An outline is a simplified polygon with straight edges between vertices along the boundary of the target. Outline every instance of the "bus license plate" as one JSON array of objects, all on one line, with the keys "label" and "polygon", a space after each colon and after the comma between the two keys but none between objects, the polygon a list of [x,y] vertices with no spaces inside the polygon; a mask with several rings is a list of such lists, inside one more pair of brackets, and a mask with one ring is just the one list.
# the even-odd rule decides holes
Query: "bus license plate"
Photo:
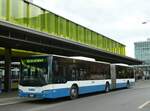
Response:
[{"label": "bus license plate", "polygon": [[33,94],[29,94],[29,98],[30,97],[32,98],[36,96]]}]

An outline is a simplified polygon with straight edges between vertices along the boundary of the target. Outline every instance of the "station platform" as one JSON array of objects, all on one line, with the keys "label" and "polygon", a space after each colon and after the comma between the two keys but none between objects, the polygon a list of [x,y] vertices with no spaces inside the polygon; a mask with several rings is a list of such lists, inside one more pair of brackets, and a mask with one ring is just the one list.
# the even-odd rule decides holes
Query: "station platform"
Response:
[{"label": "station platform", "polygon": [[38,99],[31,98],[27,98],[19,97],[18,95],[18,91],[11,91],[9,92],[2,92],[0,95],[0,106],[4,106],[8,105],[17,104],[25,102],[37,100]]},{"label": "station platform", "polygon": [[4,92],[0,93],[0,99],[4,98],[8,98],[17,97],[18,95],[18,91],[17,90],[15,91]]}]

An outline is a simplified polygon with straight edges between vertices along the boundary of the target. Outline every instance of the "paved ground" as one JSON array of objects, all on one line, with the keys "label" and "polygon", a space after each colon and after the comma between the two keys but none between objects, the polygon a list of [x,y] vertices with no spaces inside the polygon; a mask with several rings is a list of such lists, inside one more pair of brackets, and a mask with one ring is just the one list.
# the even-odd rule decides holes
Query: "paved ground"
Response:
[{"label": "paved ground", "polygon": [[103,93],[99,94],[85,95],[76,100],[60,99],[54,101],[46,100],[39,100],[27,99],[23,98],[21,99],[17,97],[9,98],[0,98],[0,111],[150,111],[150,81],[138,81],[135,87],[130,89],[125,89],[121,90],[113,91],[107,94]]},{"label": "paved ground", "polygon": [[18,95],[18,91],[12,91],[8,92],[4,92],[0,94],[0,99],[5,98],[16,97]]}]

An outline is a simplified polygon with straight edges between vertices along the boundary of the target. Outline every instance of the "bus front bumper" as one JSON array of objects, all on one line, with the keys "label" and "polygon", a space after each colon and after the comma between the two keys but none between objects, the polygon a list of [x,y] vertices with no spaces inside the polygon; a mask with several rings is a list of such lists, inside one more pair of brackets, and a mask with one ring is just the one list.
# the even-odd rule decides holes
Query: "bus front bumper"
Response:
[{"label": "bus front bumper", "polygon": [[23,97],[36,98],[53,98],[52,93],[51,91],[43,91],[40,93],[34,93],[28,92],[24,92],[20,90],[19,89],[19,94],[18,92],[19,97]]}]

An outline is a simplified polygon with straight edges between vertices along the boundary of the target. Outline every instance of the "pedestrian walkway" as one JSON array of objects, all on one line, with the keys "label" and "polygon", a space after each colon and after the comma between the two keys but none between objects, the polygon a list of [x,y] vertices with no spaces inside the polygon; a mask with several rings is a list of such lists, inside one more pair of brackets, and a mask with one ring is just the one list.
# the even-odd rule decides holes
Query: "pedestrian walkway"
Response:
[{"label": "pedestrian walkway", "polygon": [[23,98],[18,96],[18,91],[11,91],[9,92],[4,92],[0,94],[0,106],[2,106],[14,104],[25,102],[35,100],[37,99],[29,98]]},{"label": "pedestrian walkway", "polygon": [[0,99],[5,98],[17,97],[18,95],[18,91],[11,91],[7,92],[2,92],[0,95]]},{"label": "pedestrian walkway", "polygon": [[138,88],[136,87],[141,88],[150,88],[150,80],[140,80],[136,81],[134,88]]}]

